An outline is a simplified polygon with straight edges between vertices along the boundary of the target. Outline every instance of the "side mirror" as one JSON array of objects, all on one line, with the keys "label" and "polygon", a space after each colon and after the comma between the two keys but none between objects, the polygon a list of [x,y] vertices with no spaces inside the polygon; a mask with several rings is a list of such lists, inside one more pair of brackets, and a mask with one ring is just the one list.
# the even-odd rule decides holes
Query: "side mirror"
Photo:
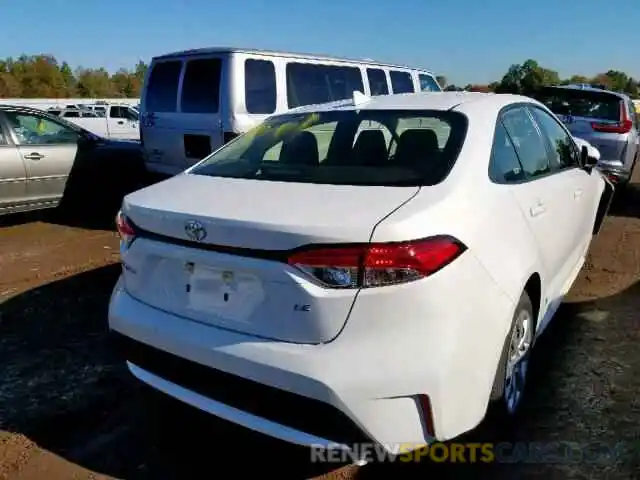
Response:
[{"label": "side mirror", "polygon": [[595,167],[600,159],[600,153],[597,148],[596,148],[588,142],[582,139],[573,137],[576,143],[580,149],[580,166],[588,171],[589,171]]}]

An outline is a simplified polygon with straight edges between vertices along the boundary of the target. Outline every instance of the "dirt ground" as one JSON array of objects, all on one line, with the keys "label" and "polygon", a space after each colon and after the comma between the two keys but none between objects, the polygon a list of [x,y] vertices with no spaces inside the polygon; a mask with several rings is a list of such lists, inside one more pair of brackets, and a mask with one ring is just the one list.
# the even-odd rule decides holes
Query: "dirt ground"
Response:
[{"label": "dirt ground", "polygon": [[527,399],[517,429],[508,433],[489,425],[482,425],[470,437],[483,441],[540,442],[570,442],[574,445],[619,445],[618,456],[604,456],[593,462],[518,463],[468,464],[371,464],[364,467],[310,464],[310,451],[268,439],[200,413],[147,390],[132,379],[108,345],[106,317],[108,297],[119,273],[116,235],[110,228],[111,216],[102,225],[60,220],[54,212],[0,219],[0,479],[154,478],[215,478],[246,475],[280,478],[427,478],[431,473],[446,478],[637,478],[640,474],[640,196],[640,171],[636,172],[636,184],[617,199],[600,235],[592,246],[590,258],[568,299],[535,350]]}]

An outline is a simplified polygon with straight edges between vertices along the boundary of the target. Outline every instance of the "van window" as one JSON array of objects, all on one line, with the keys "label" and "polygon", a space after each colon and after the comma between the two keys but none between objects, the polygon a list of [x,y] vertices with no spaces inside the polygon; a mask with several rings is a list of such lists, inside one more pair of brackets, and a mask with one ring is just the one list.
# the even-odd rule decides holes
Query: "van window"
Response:
[{"label": "van window", "polygon": [[275,68],[273,62],[265,60],[247,59],[245,62],[245,100],[247,112],[257,114],[272,114],[276,109],[276,100],[277,98]]},{"label": "van window", "polygon": [[79,118],[80,116],[80,112],[78,111],[67,111],[62,114],[62,117],[67,118]]},{"label": "van window", "polygon": [[181,61],[167,61],[154,64],[151,71],[146,92],[146,108],[148,111],[161,112],[175,112],[177,107],[177,100],[178,84],[182,66]]},{"label": "van window", "polygon": [[181,111],[185,113],[217,113],[219,108],[219,97],[222,60],[214,58],[207,59],[198,59],[188,61],[185,72],[182,88]]},{"label": "van window", "polygon": [[364,93],[362,74],[358,67],[335,66],[318,64],[290,63],[286,66],[287,88],[287,101],[289,109],[305,105],[323,103],[351,98],[355,90]]},{"label": "van window", "polygon": [[389,94],[386,76],[384,71],[380,69],[368,68],[367,73],[368,80],[371,93],[372,96],[385,95]]},{"label": "van window", "polygon": [[420,90],[424,92],[425,91],[432,91],[437,92],[441,91],[441,89],[437,82],[431,75],[423,74],[419,74]]},{"label": "van window", "polygon": [[410,72],[405,72],[390,70],[390,76],[393,92],[397,94],[400,93],[411,93],[415,91]]},{"label": "van window", "polygon": [[[269,181],[345,185],[421,186],[438,184],[446,177],[456,161],[467,130],[467,117],[460,113],[449,111],[425,111],[365,110],[351,110],[305,113],[292,113],[274,116],[234,141],[227,144],[195,166],[189,173],[199,175]],[[413,126],[399,133],[396,126],[402,123]],[[438,133],[446,135],[441,146],[438,141]],[[387,138],[393,147],[388,149]]]}]

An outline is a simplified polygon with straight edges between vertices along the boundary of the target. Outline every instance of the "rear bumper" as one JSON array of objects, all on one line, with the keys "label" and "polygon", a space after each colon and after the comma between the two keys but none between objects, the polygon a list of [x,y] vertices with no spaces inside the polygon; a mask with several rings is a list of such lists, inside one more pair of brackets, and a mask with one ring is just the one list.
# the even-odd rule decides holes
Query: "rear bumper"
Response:
[{"label": "rear bumper", "polygon": [[[320,345],[300,345],[267,340],[194,322],[153,308],[132,298],[119,281],[113,293],[109,310],[109,326],[117,338],[132,373],[147,384],[195,407],[249,428],[286,441],[303,445],[350,445],[372,440],[390,450],[399,445],[423,445],[433,439],[428,430],[426,415],[433,419],[436,440],[447,440],[475,427],[484,418],[498,361],[514,308],[513,303],[499,288],[469,252],[438,274],[438,282],[427,279],[429,290],[422,281],[395,287],[385,287],[385,293],[361,292],[343,332],[332,342]],[[425,412],[419,395],[428,395],[431,412]]]}]

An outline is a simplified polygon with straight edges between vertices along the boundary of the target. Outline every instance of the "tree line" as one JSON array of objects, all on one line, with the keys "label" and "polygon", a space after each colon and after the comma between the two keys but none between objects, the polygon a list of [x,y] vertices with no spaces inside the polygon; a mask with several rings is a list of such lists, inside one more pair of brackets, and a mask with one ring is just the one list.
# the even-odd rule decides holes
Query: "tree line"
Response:
[{"label": "tree line", "polygon": [[142,60],[130,70],[121,69],[114,73],[110,73],[104,68],[85,68],[81,67],[73,70],[67,62],[60,62],[52,55],[43,54],[30,56],[26,55],[15,58],[0,59],[0,98],[139,98],[144,76],[148,66]]},{"label": "tree line", "polygon": [[606,89],[625,93],[635,99],[640,97],[640,82],[624,72],[616,70],[608,70],[607,72],[599,73],[592,77],[577,74],[563,80],[557,71],[543,67],[536,61],[530,58],[521,64],[512,64],[499,82],[495,81],[487,85],[475,84],[469,84],[463,87],[447,83],[446,77],[440,75],[437,80],[448,91],[458,91],[465,90],[485,92],[510,93],[530,95],[543,85],[587,84]]},{"label": "tree line", "polygon": [[[141,61],[131,69],[121,69],[114,73],[110,73],[104,68],[78,68],[73,70],[67,62],[59,62],[54,55],[41,54],[41,55],[23,55],[17,58],[0,59],[0,98],[139,98],[144,78],[148,65]],[[464,90],[506,93],[530,94],[542,85],[553,84],[572,84],[581,83],[597,85],[607,89],[624,92],[634,98],[640,97],[640,82],[622,71],[612,70],[589,77],[582,75],[574,75],[566,79],[561,79],[557,71],[545,68],[532,58],[520,64],[512,64],[500,81],[495,81],[487,85],[469,84],[463,87],[448,83],[445,76],[437,76],[439,83],[448,91]]]}]

